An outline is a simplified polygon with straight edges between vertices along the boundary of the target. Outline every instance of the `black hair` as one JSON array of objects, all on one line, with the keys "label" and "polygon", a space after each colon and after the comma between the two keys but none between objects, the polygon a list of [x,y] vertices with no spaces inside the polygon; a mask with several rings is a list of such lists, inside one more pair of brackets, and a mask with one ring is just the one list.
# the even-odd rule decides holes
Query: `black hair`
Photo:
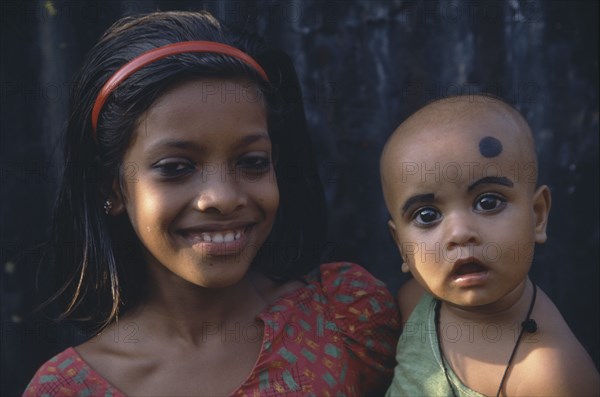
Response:
[{"label": "black hair", "polygon": [[[63,309],[59,319],[76,321],[82,328],[99,330],[111,323],[117,316],[138,304],[144,295],[146,269],[141,258],[140,243],[126,215],[114,217],[104,215],[103,204],[109,194],[112,181],[127,178],[129,171],[122,161],[138,119],[166,89],[185,79],[204,78],[244,79],[253,83],[263,92],[267,107],[269,133],[276,157],[275,168],[280,195],[280,204],[271,234],[253,262],[253,268],[273,280],[284,281],[298,278],[319,264],[326,234],[326,213],[324,196],[307,130],[301,92],[296,72],[289,57],[282,51],[269,48],[256,37],[227,30],[208,12],[175,12],[159,12],[121,19],[111,26],[89,53],[76,78],[71,94],[70,117],[66,132],[64,175],[54,212],[50,244],[53,276],[60,287],[50,301],[58,303]],[[94,102],[102,86],[118,68],[146,51],[172,43],[196,40],[214,41],[236,47],[253,57],[267,73],[270,82],[266,83],[253,68],[233,57],[211,53],[186,53],[168,57],[147,65],[122,82],[108,98],[100,114],[95,140],[91,124],[91,113]]]}]

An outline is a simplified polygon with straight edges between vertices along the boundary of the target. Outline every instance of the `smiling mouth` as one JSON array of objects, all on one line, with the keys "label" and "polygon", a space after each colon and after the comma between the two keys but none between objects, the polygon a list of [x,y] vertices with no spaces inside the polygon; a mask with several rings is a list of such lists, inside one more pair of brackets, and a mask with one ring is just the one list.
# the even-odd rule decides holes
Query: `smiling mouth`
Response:
[{"label": "smiling mouth", "polygon": [[184,232],[181,234],[193,244],[201,243],[220,244],[232,243],[243,239],[251,226],[244,227],[227,230],[211,231],[190,231]]}]

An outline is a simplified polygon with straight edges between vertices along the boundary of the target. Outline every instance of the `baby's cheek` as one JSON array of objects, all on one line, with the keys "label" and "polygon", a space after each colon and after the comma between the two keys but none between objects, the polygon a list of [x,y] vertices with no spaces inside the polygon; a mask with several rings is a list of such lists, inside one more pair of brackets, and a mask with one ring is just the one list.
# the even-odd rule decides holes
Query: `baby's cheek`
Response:
[{"label": "baby's cheek", "polygon": [[504,244],[500,247],[495,247],[494,251],[499,251],[501,248],[501,256],[491,252],[493,250],[488,250],[494,255],[499,257],[498,260],[508,261],[516,263],[531,263],[533,258],[534,250],[534,241],[516,240],[515,241],[511,241]]},{"label": "baby's cheek", "polygon": [[530,244],[524,244],[521,249],[521,254],[523,258],[523,260],[529,263],[532,263],[534,255],[535,245],[535,241],[532,241],[528,243]]}]

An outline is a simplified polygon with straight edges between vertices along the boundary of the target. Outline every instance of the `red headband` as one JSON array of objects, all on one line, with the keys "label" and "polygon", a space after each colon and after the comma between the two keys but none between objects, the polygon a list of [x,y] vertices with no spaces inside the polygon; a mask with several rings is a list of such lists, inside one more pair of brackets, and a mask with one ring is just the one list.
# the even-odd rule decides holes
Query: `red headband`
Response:
[{"label": "red headband", "polygon": [[100,113],[106,101],[110,95],[124,80],[143,67],[155,61],[172,55],[189,52],[208,52],[228,55],[236,58],[242,61],[257,71],[265,81],[269,81],[267,75],[261,66],[250,56],[237,48],[221,43],[206,41],[191,41],[170,44],[148,51],[131,60],[115,72],[105,83],[97,97],[93,108],[91,121],[95,138],[97,125]]}]

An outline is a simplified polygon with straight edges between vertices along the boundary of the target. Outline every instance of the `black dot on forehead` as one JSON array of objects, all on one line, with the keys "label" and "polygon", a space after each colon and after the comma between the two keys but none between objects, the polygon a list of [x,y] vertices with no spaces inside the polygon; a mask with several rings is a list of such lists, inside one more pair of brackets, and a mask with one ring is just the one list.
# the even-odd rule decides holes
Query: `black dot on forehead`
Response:
[{"label": "black dot on forehead", "polygon": [[501,142],[496,138],[488,136],[481,139],[479,143],[479,150],[482,155],[487,158],[497,157],[502,151],[503,147]]}]

